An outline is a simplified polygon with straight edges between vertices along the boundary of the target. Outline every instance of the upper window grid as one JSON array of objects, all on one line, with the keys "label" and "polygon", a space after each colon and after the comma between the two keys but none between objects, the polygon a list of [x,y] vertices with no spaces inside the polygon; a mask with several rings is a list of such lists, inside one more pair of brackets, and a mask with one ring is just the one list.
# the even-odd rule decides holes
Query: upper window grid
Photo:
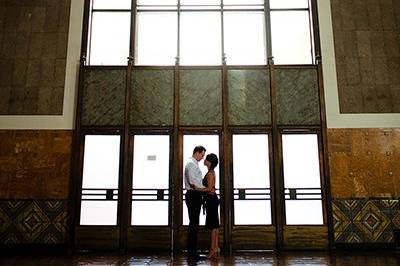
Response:
[{"label": "upper window grid", "polygon": [[[194,12],[215,11],[223,13],[234,11],[244,11],[249,13],[253,11],[264,12],[264,1],[260,0],[240,1],[242,0],[224,0],[224,4],[204,5],[202,0],[199,4],[194,4],[194,1],[188,1],[192,5],[176,4],[172,4],[178,1],[170,0],[164,0],[160,1],[154,0],[137,0],[136,8],[138,13],[148,11],[185,12],[189,11]],[[310,59],[303,60],[303,63],[298,60],[294,60],[294,62],[280,62],[280,60],[276,60],[275,64],[311,64],[315,62],[313,53],[314,49],[311,20],[310,8],[308,0],[299,1],[289,0],[285,0],[282,2],[275,2],[270,0],[270,12],[289,11],[308,11],[310,20],[310,26],[309,30],[311,48],[310,51],[311,55]],[[104,0],[92,0],[92,17],[94,12],[132,12],[127,4],[123,5],[117,3],[113,6],[102,5],[98,4],[93,5],[93,2],[98,3],[106,1]],[[120,56],[120,59],[115,60],[110,63],[98,62],[102,60],[91,60],[93,56],[91,41],[89,41],[88,48],[88,61],[90,65],[127,65],[127,56]],[[163,62],[154,62],[144,63],[139,60],[135,59],[135,65],[174,65],[176,56],[173,60],[163,60]],[[250,65],[258,65],[267,63],[267,47],[265,47],[265,55],[263,60],[258,60],[254,62],[244,62],[238,64]],[[227,65],[233,65],[237,64],[234,60],[228,60],[232,56],[227,55]],[[213,61],[210,65],[214,65],[216,61],[218,66],[223,63],[222,55],[221,58]],[[89,34],[89,40],[93,40],[92,25]],[[135,44],[135,58],[138,56],[137,43]],[[220,34],[225,43],[227,37],[222,35],[223,30]],[[226,44],[225,45],[222,52],[226,55]],[[204,9],[204,7],[212,7],[210,10]],[[118,2],[126,2],[126,0],[119,0]],[[290,6],[291,3],[296,3],[297,5]],[[195,61],[192,65],[198,65]],[[161,6],[160,3],[167,3]],[[173,37],[177,38],[175,33]],[[176,51],[181,50],[177,48]]]}]

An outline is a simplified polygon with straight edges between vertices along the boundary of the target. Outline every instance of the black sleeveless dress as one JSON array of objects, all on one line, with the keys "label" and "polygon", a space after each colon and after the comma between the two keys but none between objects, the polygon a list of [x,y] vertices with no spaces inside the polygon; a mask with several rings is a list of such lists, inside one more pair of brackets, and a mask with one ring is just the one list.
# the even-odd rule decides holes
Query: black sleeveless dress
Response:
[{"label": "black sleeveless dress", "polygon": [[[219,200],[217,195],[215,194],[205,193],[204,196],[204,203],[206,211],[206,215],[205,228],[208,229],[214,229],[219,228],[219,219],[218,210]],[[208,172],[203,179],[202,184],[206,187],[208,186],[207,177]]]}]

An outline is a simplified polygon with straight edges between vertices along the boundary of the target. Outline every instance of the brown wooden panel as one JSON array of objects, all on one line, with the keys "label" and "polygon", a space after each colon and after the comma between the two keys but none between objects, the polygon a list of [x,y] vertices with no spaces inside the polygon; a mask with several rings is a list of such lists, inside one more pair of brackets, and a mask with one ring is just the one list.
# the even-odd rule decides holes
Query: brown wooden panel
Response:
[{"label": "brown wooden panel", "polygon": [[234,226],[232,232],[232,246],[234,250],[256,250],[275,249],[276,241],[276,230],[274,226]]},{"label": "brown wooden panel", "polygon": [[89,226],[91,227],[85,226],[78,226],[75,230],[76,237],[75,240],[75,249],[87,249],[91,250],[98,249],[118,249],[119,245],[119,231],[120,233],[119,227],[109,227]]},{"label": "brown wooden panel", "polygon": [[128,248],[133,249],[139,249],[137,250],[143,249],[150,250],[148,249],[165,250],[170,250],[171,246],[171,231],[169,227],[130,227],[128,230]]},{"label": "brown wooden panel", "polygon": [[285,226],[283,234],[284,236],[284,248],[287,249],[328,249],[329,242],[328,237],[328,230],[327,226]]}]

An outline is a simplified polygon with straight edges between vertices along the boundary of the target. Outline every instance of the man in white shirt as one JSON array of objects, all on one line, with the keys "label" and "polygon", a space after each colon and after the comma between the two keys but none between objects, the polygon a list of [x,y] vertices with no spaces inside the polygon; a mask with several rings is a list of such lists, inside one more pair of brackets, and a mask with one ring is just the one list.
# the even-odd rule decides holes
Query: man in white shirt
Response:
[{"label": "man in white shirt", "polygon": [[188,253],[188,257],[194,259],[198,258],[197,249],[197,237],[199,225],[199,219],[202,202],[202,192],[194,190],[200,188],[204,188],[202,181],[203,177],[199,166],[199,162],[204,158],[206,150],[203,146],[196,146],[193,151],[193,155],[189,159],[185,166],[184,173],[184,177],[185,189],[187,189],[186,195],[185,199],[188,210],[189,221],[188,232],[187,247]]}]

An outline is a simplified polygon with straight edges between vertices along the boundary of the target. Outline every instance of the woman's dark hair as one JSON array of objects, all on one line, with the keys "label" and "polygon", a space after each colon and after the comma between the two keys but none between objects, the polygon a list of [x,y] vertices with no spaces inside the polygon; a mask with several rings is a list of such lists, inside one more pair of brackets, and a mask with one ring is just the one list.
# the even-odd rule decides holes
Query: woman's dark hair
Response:
[{"label": "woman's dark hair", "polygon": [[211,169],[213,170],[218,164],[218,158],[215,154],[211,153],[206,156],[206,160],[210,162],[211,163],[210,168]]}]

